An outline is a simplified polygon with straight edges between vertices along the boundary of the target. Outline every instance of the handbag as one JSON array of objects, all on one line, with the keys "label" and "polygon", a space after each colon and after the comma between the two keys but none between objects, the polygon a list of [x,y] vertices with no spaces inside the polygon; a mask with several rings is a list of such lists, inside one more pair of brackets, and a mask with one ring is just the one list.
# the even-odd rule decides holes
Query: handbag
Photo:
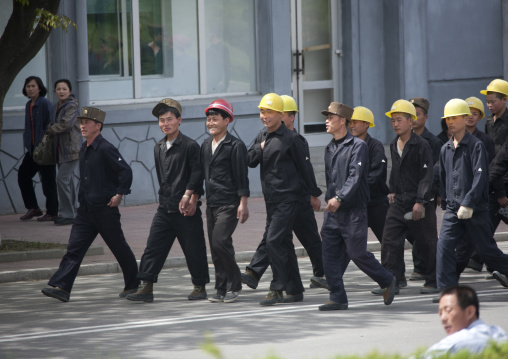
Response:
[{"label": "handbag", "polygon": [[33,155],[33,159],[37,164],[42,165],[56,165],[55,159],[54,146],[54,135],[50,134],[46,132],[43,136],[40,142],[34,150]]}]

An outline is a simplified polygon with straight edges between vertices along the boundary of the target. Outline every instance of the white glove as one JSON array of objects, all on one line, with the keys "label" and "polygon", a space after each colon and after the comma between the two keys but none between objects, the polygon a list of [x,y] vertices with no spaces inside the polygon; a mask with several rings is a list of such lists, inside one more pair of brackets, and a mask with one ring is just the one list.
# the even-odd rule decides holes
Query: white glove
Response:
[{"label": "white glove", "polygon": [[461,206],[460,205],[459,211],[458,209],[457,215],[459,219],[469,219],[472,217],[473,213],[473,209],[469,207]]}]

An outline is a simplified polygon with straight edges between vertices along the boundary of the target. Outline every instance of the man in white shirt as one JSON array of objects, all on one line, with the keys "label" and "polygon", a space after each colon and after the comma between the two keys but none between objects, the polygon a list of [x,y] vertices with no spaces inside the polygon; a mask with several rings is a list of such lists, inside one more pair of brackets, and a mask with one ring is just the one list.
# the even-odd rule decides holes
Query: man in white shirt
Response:
[{"label": "man in white shirt", "polygon": [[423,356],[426,359],[437,357],[446,353],[454,353],[460,350],[467,350],[471,353],[481,353],[490,341],[501,342],[508,340],[508,337],[504,330],[497,326],[490,326],[479,318],[479,304],[477,296],[474,290],[467,286],[454,286],[444,290],[441,294],[439,305],[439,313],[442,324],[448,336],[428,349]]}]

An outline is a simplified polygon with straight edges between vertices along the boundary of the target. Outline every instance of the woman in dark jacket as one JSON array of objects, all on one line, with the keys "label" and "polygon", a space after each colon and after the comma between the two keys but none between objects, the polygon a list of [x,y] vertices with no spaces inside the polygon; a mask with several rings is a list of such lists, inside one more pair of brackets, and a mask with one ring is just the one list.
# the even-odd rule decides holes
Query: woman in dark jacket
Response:
[{"label": "woman in dark jacket", "polygon": [[75,170],[79,162],[79,153],[82,141],[79,121],[77,120],[78,110],[78,103],[74,96],[71,92],[72,88],[70,81],[66,79],[60,79],[55,82],[54,88],[58,101],[53,107],[52,117],[55,121],[48,126],[48,133],[55,135],[55,141],[56,147],[55,152],[56,162],[58,165],[58,173],[56,178],[59,201],[59,215],[55,220],[55,225],[63,225],[72,224],[76,213],[77,193],[77,185],[74,176]]},{"label": "woman in dark jacket", "polygon": [[[57,217],[58,209],[58,201],[56,185],[56,165],[38,165],[33,159],[33,152],[41,140],[47,128],[51,121],[51,103],[45,97],[47,90],[39,77],[33,76],[29,76],[25,81],[22,93],[30,99],[26,104],[25,115],[25,127],[23,135],[24,146],[27,151],[19,168],[18,173],[18,182],[25,206],[29,211],[19,219],[24,220],[28,220],[34,217],[39,217],[37,221],[52,221]],[[43,192],[46,198],[46,213],[44,216],[38,204],[32,179],[39,172],[42,185]]]}]

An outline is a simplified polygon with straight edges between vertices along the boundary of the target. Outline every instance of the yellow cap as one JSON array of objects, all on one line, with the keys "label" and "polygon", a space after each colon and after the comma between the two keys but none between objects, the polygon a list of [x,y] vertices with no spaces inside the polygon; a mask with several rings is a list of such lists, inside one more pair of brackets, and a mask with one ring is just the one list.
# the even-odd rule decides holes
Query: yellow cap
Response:
[{"label": "yellow cap", "polygon": [[284,104],[282,98],[278,95],[274,93],[269,93],[265,95],[264,95],[260,102],[257,108],[261,108],[273,110],[279,112],[284,112]]},{"label": "yellow cap", "polygon": [[470,108],[474,108],[480,111],[482,116],[481,118],[484,118],[485,114],[483,102],[478,98],[473,96],[474,97],[470,97],[465,100],[466,102]]},{"label": "yellow cap", "polygon": [[283,99],[284,112],[298,112],[297,106],[296,102],[293,97],[286,95],[281,95],[282,101]]},{"label": "yellow cap", "polygon": [[354,108],[353,116],[352,114],[351,119],[351,120],[355,120],[364,121],[369,123],[369,127],[373,127],[375,126],[374,121],[374,116],[372,112],[367,108],[362,106],[358,106]]},{"label": "yellow cap", "polygon": [[468,103],[465,101],[461,99],[456,98],[448,101],[445,106],[444,111],[444,116],[441,118],[446,118],[454,116],[465,115],[471,116],[469,115],[471,115]]},{"label": "yellow cap", "polygon": [[494,79],[487,87],[487,89],[483,90],[480,91],[481,94],[485,95],[489,92],[495,92],[500,93],[506,96],[508,96],[508,82],[504,80],[500,79]]},{"label": "yellow cap", "polygon": [[403,99],[399,99],[392,104],[391,110],[385,113],[386,116],[391,118],[392,113],[398,113],[398,112],[410,114],[414,121],[415,120],[417,119],[416,113],[416,109],[412,103],[408,101]]}]

